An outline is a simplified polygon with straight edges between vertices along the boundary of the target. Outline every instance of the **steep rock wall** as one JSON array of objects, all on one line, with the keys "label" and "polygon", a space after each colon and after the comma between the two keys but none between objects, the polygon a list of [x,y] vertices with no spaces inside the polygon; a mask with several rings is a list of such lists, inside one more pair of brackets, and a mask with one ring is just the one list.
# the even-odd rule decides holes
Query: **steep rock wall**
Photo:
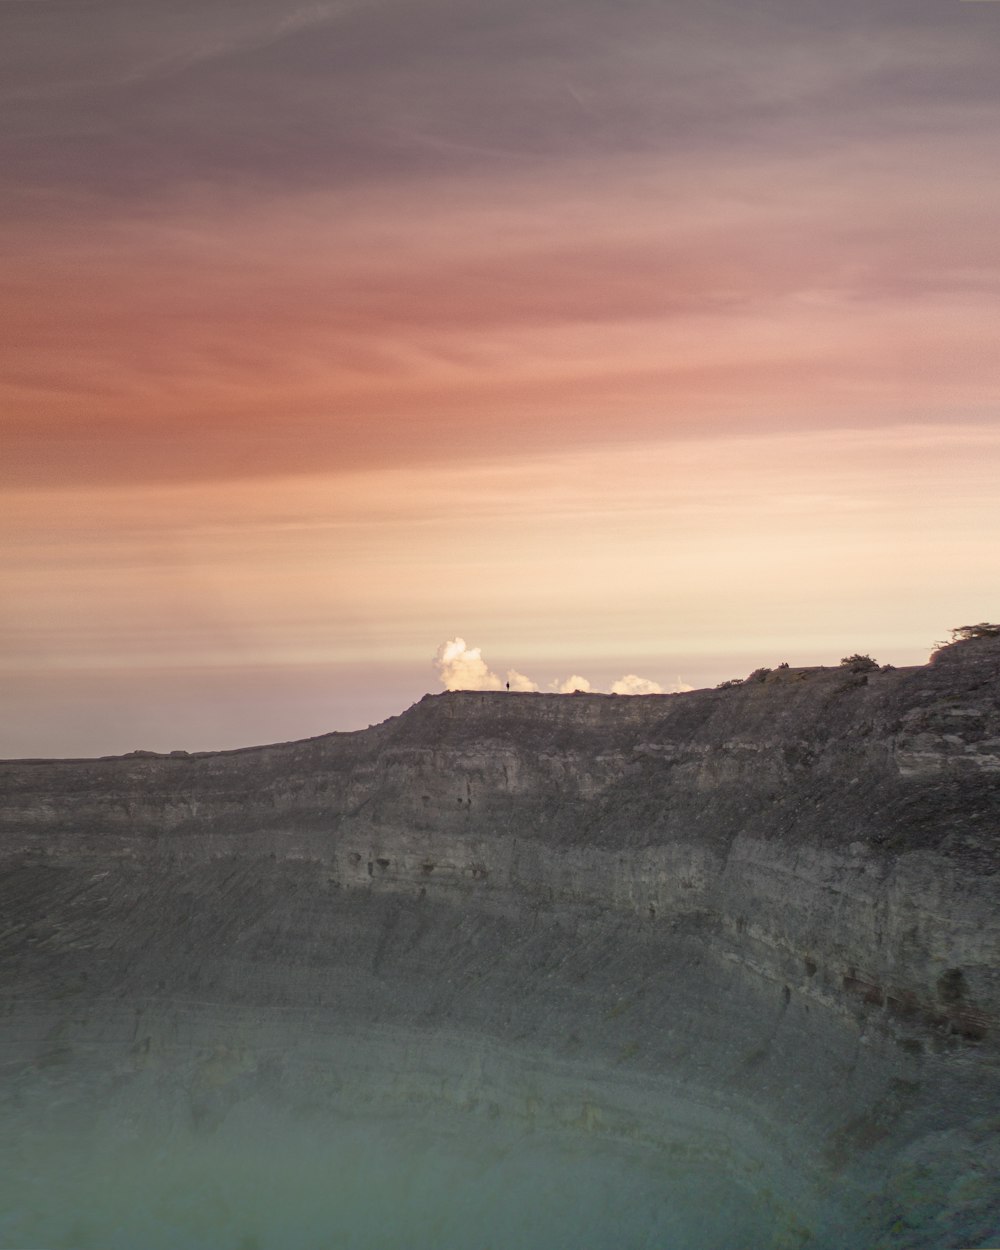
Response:
[{"label": "steep rock wall", "polygon": [[[134,1070],[169,1063],[217,1064],[213,1087],[237,1094],[288,1049],[289,1021],[301,1039],[335,1029],[467,1038],[628,1079],[664,1082],[731,1121],[756,1125],[778,1152],[795,1153],[820,1189],[859,1204],[869,1244],[929,1246],[948,1236],[988,1236],[999,1217],[990,1197],[990,1119],[997,1107],[1000,980],[996,868],[1000,807],[1000,645],[983,639],[945,649],[925,668],[866,673],[842,669],[788,669],[733,689],[638,697],[458,693],[434,696],[373,730],[232,752],[0,764],[5,1052],[8,1073],[69,1072],[97,1047],[126,1054]],[[913,1218],[912,1178],[933,1158],[937,1204]]]}]

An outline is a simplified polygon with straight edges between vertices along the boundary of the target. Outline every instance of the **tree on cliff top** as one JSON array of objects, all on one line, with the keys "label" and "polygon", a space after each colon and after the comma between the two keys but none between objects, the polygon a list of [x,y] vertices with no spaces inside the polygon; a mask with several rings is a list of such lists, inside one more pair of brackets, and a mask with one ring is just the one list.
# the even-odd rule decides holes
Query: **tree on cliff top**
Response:
[{"label": "tree on cliff top", "polygon": [[968,641],[979,638],[1000,638],[1000,624],[981,622],[974,625],[969,625],[955,628],[950,631],[952,643]]},{"label": "tree on cliff top", "polygon": [[956,644],[984,638],[1000,638],[1000,624],[981,622],[976,624],[957,627],[950,630],[951,638],[947,641],[938,641],[933,644],[932,656],[944,649]]}]

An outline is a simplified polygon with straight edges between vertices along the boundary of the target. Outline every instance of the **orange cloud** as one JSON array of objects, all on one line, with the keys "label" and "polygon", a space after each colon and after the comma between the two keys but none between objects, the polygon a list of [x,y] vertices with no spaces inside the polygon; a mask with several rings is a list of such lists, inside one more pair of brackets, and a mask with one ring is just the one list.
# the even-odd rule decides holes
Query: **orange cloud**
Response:
[{"label": "orange cloud", "polygon": [[178,480],[445,459],[557,448],[565,439],[594,444],[680,434],[914,420],[980,411],[983,388],[991,383],[990,325],[984,313],[1000,263],[992,220],[968,181],[923,189],[915,212],[914,184],[923,171],[886,168],[845,189],[841,163],[820,159],[794,166],[766,163],[719,174],[712,197],[677,169],[653,178],[646,162],[619,162],[603,175],[583,161],[557,178],[519,176],[474,190],[456,183],[452,199],[423,186],[346,208],[334,196],[308,195],[264,200],[228,215],[223,229],[207,211],[169,204],[142,223],[89,220],[83,233],[32,223],[17,227],[20,259],[9,266],[4,320],[18,327],[16,359],[0,397],[8,414],[3,474],[19,482]]}]

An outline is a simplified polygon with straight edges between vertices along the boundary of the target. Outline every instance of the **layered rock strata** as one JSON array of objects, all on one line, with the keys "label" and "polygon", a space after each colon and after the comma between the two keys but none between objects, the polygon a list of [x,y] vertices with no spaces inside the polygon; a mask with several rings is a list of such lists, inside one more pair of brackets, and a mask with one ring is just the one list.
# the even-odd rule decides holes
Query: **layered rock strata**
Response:
[{"label": "layered rock strata", "polygon": [[612,1134],[722,1161],[773,1204],[774,1245],[977,1246],[1000,1234],[997,1198],[1000,988],[997,851],[1000,828],[1000,642],[983,638],[942,649],[927,667],[895,670],[781,669],[731,689],[641,697],[460,692],[433,696],[371,730],[239,751],[0,763],[0,826],[3,1092],[13,1112],[86,1079],[108,1099],[151,1079],[172,1081],[194,1123],[217,1124],[247,1097],[342,1101],[358,1090],[373,1104],[436,1098],[455,1108]]}]

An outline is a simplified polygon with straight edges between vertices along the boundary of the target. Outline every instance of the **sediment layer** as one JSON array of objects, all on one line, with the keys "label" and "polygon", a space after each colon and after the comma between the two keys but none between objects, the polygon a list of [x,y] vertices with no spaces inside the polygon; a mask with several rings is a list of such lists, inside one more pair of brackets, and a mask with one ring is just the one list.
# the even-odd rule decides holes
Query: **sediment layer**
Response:
[{"label": "sediment layer", "polygon": [[217,1123],[242,1099],[263,1096],[383,1102],[435,1097],[468,1112],[541,1119],[727,1158],[737,1174],[765,1167],[775,1207],[792,1212],[779,1234],[808,1244],[856,1234],[859,1244],[906,1247],[978,1244],[1000,1228],[996,1197],[1000,948],[997,874],[1000,821],[1000,643],[984,638],[943,649],[927,667],[895,670],[783,669],[731,689],[642,697],[457,692],[434,696],[371,730],[239,751],[0,763],[4,1093],[12,1107],[90,1076],[93,1089],[174,1080],[194,1121]]}]

